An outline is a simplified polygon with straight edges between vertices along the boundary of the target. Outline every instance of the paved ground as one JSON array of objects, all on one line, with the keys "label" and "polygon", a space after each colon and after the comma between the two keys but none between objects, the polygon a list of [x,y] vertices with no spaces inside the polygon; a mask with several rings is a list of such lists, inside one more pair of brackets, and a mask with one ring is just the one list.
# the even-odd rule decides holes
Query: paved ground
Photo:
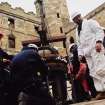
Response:
[{"label": "paved ground", "polygon": [[85,102],[74,104],[71,105],[105,105],[105,98],[104,100],[100,100],[94,101]]}]

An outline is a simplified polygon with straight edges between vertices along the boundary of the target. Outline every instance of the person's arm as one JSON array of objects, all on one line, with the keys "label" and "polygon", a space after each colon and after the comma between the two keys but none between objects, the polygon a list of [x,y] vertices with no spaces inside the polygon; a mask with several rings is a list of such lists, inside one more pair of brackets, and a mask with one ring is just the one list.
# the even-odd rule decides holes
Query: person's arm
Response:
[{"label": "person's arm", "polygon": [[0,47],[0,56],[5,59],[11,60],[13,57],[13,55],[8,55],[8,53],[7,53],[2,49]]},{"label": "person's arm", "polygon": [[76,36],[75,39],[76,37],[76,45],[79,46],[80,45],[80,41],[78,40],[80,40],[78,34],[78,32],[77,27],[75,31],[77,32],[75,32]]},{"label": "person's arm", "polygon": [[[103,29],[102,28],[98,22],[94,20],[90,19],[89,21],[89,25],[91,29],[95,34],[95,39],[96,43],[94,43],[98,45],[98,48],[95,44],[96,48],[96,49],[102,49],[103,45],[104,33]],[[100,42],[101,42],[101,43],[100,44]],[[99,47],[100,45],[100,48]]]},{"label": "person's arm", "polygon": [[90,19],[89,22],[89,26],[93,32],[94,34],[95,32],[95,37],[96,43],[98,41],[102,41],[103,42],[104,35],[104,31],[102,29],[100,25],[97,21]]},{"label": "person's arm", "polygon": [[81,65],[80,63],[80,70],[78,72],[76,76],[76,79],[80,79],[83,78],[86,73],[86,64],[82,63]]},{"label": "person's arm", "polygon": [[78,48],[78,55],[80,55],[84,56],[84,52],[82,47],[80,43],[80,39],[78,35],[78,30],[76,28],[76,44]]},{"label": "person's arm", "polygon": [[68,63],[70,64],[67,64],[68,71],[67,71],[69,75],[73,72],[73,68],[72,64]]}]

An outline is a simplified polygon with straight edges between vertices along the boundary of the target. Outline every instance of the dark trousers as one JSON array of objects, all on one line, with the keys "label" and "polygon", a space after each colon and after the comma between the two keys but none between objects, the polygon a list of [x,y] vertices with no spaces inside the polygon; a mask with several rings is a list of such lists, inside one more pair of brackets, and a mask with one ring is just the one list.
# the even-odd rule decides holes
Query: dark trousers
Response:
[{"label": "dark trousers", "polygon": [[82,102],[86,100],[90,100],[90,96],[89,93],[85,92],[85,91],[80,81],[78,80],[73,80],[72,83],[72,95],[73,101],[74,103],[78,102]]},{"label": "dark trousers", "polygon": [[95,89],[93,78],[91,76],[87,76],[87,80],[90,88],[91,93],[91,97],[95,98],[97,94],[96,87]]}]

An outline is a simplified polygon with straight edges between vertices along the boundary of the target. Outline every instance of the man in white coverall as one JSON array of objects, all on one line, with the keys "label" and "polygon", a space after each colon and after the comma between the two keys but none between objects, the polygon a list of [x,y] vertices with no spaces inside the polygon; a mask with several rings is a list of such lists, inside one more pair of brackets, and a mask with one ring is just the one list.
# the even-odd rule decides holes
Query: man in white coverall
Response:
[{"label": "man in white coverall", "polygon": [[[96,71],[94,68],[94,63],[93,60],[94,62],[93,58],[95,57],[91,57],[95,55],[94,50],[99,49],[101,49],[102,45],[102,43],[98,43],[98,41],[101,42],[103,41],[104,33],[101,27],[97,21],[90,19],[89,20],[85,19],[82,18],[80,13],[78,12],[74,12],[71,17],[73,21],[73,22],[77,24],[76,35],[76,39],[78,47],[78,55],[82,55],[85,56],[90,70],[90,75],[93,77],[94,83],[97,82],[96,79],[97,78]],[[105,90],[101,89],[100,91],[98,88],[99,87],[95,85],[96,89],[99,93],[96,97],[98,100],[99,99],[101,98],[97,98],[97,97],[101,97],[103,95],[100,95],[101,92],[101,94],[105,93],[102,91],[105,91]],[[98,47],[97,49],[96,43],[97,41]],[[105,85],[104,83],[103,85]]]}]

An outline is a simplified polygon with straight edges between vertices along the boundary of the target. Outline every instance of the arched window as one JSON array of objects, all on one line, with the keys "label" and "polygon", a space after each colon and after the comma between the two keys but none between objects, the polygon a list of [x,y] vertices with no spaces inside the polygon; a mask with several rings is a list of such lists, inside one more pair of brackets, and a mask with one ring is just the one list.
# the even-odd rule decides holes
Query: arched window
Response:
[{"label": "arched window", "polygon": [[12,34],[11,33],[8,37],[8,47],[11,48],[15,48],[15,36]]},{"label": "arched window", "polygon": [[60,18],[60,16],[58,12],[57,14],[57,18]]},{"label": "arched window", "polygon": [[71,45],[73,42],[74,44],[74,38],[71,36],[69,40]]},{"label": "arched window", "polygon": [[63,33],[63,30],[61,26],[60,29],[60,33]]},{"label": "arched window", "polygon": [[8,18],[8,24],[9,28],[14,29],[15,27],[15,22],[13,18]]}]

